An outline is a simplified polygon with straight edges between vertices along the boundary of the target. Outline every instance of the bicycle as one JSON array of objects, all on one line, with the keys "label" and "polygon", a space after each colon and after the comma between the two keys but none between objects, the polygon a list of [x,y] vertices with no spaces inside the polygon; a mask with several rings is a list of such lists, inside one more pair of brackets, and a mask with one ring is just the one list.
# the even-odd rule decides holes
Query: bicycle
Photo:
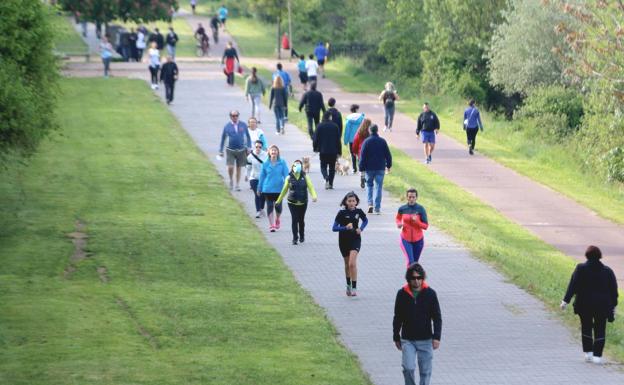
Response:
[{"label": "bicycle", "polygon": [[209,42],[208,37],[204,35],[203,37],[199,37],[197,38],[196,51],[196,56],[198,57],[202,57],[207,55],[209,50]]}]

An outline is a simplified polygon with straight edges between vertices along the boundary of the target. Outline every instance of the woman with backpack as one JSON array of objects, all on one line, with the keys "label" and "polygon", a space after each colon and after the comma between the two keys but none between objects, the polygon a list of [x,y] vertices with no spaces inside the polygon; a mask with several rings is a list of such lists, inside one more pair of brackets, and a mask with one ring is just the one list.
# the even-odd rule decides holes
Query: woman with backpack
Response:
[{"label": "woman with backpack", "polygon": [[384,106],[385,117],[384,118],[384,132],[388,131],[392,132],[392,127],[395,110],[395,103],[399,98],[394,86],[392,82],[387,82],[384,89],[379,96],[379,100],[381,100]]},{"label": "woman with backpack", "polygon": [[293,235],[292,244],[295,245],[299,242],[303,243],[305,239],[305,222],[304,220],[308,202],[308,191],[312,197],[312,201],[316,203],[317,196],[312,183],[309,177],[302,169],[303,163],[298,159],[294,161],[289,174],[285,181],[281,192],[275,203],[280,205],[282,201],[287,195],[287,200],[292,219],[292,233]]}]

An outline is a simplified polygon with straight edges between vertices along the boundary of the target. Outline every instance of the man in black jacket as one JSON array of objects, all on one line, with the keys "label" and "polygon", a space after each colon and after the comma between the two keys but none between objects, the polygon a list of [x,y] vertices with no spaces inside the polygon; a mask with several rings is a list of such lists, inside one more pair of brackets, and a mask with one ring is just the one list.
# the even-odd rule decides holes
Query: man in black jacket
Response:
[{"label": "man in black jacket", "polygon": [[303,94],[299,106],[299,112],[305,106],[309,134],[312,139],[314,139],[314,133],[319,123],[321,110],[324,114],[326,110],[324,104],[322,93],[316,90],[316,82],[312,82],[310,86],[310,90]]},{"label": "man in black jacket", "polygon": [[176,45],[179,39],[177,34],[174,31],[173,27],[169,27],[169,32],[166,37],[166,41],[168,54],[170,56],[175,60],[176,50]]},{"label": "man in black jacket", "polygon": [[330,111],[326,111],[323,116],[323,120],[318,126],[315,134],[313,138],[313,143],[314,151],[319,153],[320,162],[322,175],[325,180],[325,189],[333,189],[333,183],[335,175],[335,167],[337,158],[341,153],[341,137],[338,126],[333,120],[333,117]]},{"label": "man in black jacket", "polygon": [[166,63],[162,66],[160,74],[160,81],[165,83],[165,87],[167,104],[169,104],[173,101],[174,93],[174,84],[178,77],[178,68],[172,57],[168,56],[166,60]]},{"label": "man in black jacket", "polygon": [[332,114],[332,118],[331,120],[337,125],[339,129],[340,135],[342,138],[343,126],[343,121],[342,116],[338,109],[336,108],[335,107],[336,102],[335,98],[332,97],[328,99],[328,107],[329,107],[327,111],[331,113]]},{"label": "man in black jacket", "polygon": [[159,51],[163,49],[164,45],[164,38],[162,34],[160,32],[158,28],[155,28],[154,31],[150,36],[148,41],[150,42],[154,42],[156,43],[156,47]]},{"label": "man in black jacket", "polygon": [[415,361],[418,357],[420,384],[429,384],[432,371],[433,350],[439,348],[441,336],[442,322],[440,307],[435,291],[429,287],[425,281],[426,273],[420,264],[414,263],[408,267],[405,277],[408,283],[399,290],[396,297],[393,324],[393,339],[397,349],[402,350],[402,363],[405,385],[415,385],[417,382],[415,378]]},{"label": "man in black jacket", "polygon": [[429,104],[426,101],[423,106],[423,112],[418,116],[416,133],[418,137],[422,134],[422,141],[424,145],[424,151],[426,158],[425,163],[430,164],[432,160],[432,153],[435,147],[436,137],[440,128],[440,123],[436,114],[430,110]]}]

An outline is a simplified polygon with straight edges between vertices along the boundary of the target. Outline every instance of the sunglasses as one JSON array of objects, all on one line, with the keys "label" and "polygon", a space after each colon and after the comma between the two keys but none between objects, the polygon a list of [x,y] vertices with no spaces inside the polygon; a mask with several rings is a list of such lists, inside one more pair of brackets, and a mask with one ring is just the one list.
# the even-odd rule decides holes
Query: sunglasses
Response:
[{"label": "sunglasses", "polygon": [[413,276],[409,279],[412,280],[421,280],[424,278],[421,276]]}]

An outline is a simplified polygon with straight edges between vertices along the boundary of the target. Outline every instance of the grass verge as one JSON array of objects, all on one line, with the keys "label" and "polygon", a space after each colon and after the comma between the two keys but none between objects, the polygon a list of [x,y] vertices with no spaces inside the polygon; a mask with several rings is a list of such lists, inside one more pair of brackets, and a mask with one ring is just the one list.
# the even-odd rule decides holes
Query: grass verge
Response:
[{"label": "grass verge", "polygon": [[84,55],[88,53],[88,48],[86,44],[75,29],[65,14],[60,14],[53,7],[49,7],[48,10],[50,14],[48,19],[54,31],[53,39],[54,49],[58,52],[67,55]]},{"label": "grass verge", "polygon": [[[1,170],[0,187],[0,299],[0,384],[190,384],[293,384],[293,373],[297,373],[297,384],[369,384],[353,356],[336,342],[336,332],[307,294],[298,286],[276,252],[266,242],[250,219],[225,189],[222,180],[157,97],[147,91],[144,82],[119,79],[70,79],[62,81],[63,101],[58,114],[63,131],[45,143],[27,165]],[[77,231],[75,221],[84,222],[85,245],[74,246],[66,234]],[[87,253],[86,258],[69,261],[77,248]]]}]

